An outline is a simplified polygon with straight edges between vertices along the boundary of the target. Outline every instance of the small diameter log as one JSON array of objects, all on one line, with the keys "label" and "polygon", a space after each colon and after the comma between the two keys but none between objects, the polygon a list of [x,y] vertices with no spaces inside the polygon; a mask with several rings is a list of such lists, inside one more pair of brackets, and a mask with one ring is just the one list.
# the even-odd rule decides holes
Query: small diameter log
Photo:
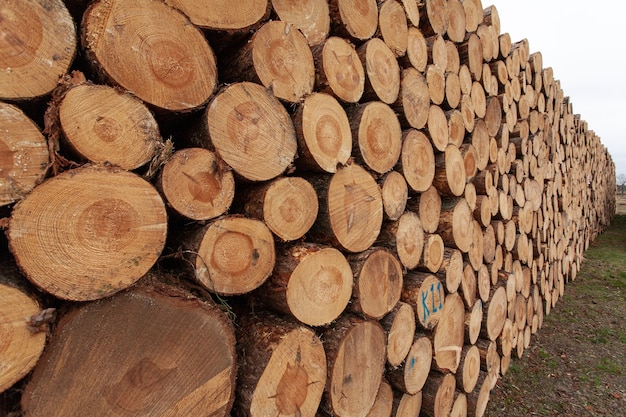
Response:
[{"label": "small diameter log", "polygon": [[[462,114],[460,110],[456,109],[458,106],[458,102],[454,107],[454,109],[446,112],[446,116],[448,121],[449,143],[456,146],[461,150],[463,150],[461,147],[463,143],[465,135],[465,127]],[[466,175],[469,177],[473,176],[473,172],[471,175]],[[450,77],[451,73],[447,76]],[[466,172],[468,171],[466,167]]]},{"label": "small diameter log", "polygon": [[479,381],[475,390],[467,395],[468,405],[467,411],[469,417],[480,417],[484,416],[487,406],[489,401],[492,381],[493,376],[484,372],[480,372]]},{"label": "small diameter log", "polygon": [[0,145],[0,207],[7,205],[22,199],[38,184],[44,179],[50,160],[47,141],[35,123],[29,118],[16,106],[0,102]]},{"label": "small diameter log", "polygon": [[456,373],[457,386],[462,389],[466,393],[471,393],[476,386],[480,372],[480,360],[481,362],[480,351],[476,345],[465,345],[461,354],[461,361],[459,365],[459,369]]},{"label": "small diameter log", "polygon": [[449,137],[448,122],[445,114],[442,108],[436,105],[431,105],[428,112],[427,130],[434,147],[439,151],[444,152],[449,143]]},{"label": "small diameter log", "polygon": [[312,243],[307,244],[301,243],[288,248],[278,253],[278,259],[273,272],[266,284],[257,291],[258,298],[262,300],[269,307],[294,317],[301,322],[313,326],[326,325],[339,317],[349,303],[352,292],[353,278],[351,267],[344,255],[336,249]]},{"label": "small diameter log", "polygon": [[[407,37],[408,37],[407,46],[406,58],[400,60],[406,68],[410,66],[421,72],[425,71],[428,61],[428,51],[425,39],[418,27],[412,27],[409,27]],[[407,0],[404,2],[411,2],[415,3],[415,0]]]},{"label": "small diameter log", "polygon": [[465,313],[465,342],[471,344],[475,344],[479,337],[482,325],[483,309],[483,304],[482,300],[476,300],[471,308],[471,311]]},{"label": "small diameter log", "polygon": [[217,83],[216,59],[212,49],[198,27],[187,24],[187,17],[164,3],[147,0],[139,0],[129,5],[122,1],[94,1],[82,17],[82,42],[88,59],[98,72],[115,83],[132,92],[142,100],[159,108],[170,111],[190,111],[206,103],[215,90]]},{"label": "small diameter log", "polygon": [[262,181],[272,179],[285,171],[292,163],[296,153],[297,143],[293,124],[286,110],[271,92],[260,85],[248,82],[230,84],[216,96],[207,108],[204,117],[208,134],[199,140],[205,148],[214,148],[223,160],[245,179],[252,181]]},{"label": "small diameter log", "polygon": [[436,187],[431,186],[426,190],[411,197],[407,202],[407,209],[418,213],[424,232],[433,234],[437,229],[439,221],[441,206],[441,199]]},{"label": "small diameter log", "polygon": [[455,398],[450,413],[450,417],[467,417],[467,395],[464,393],[457,390]]},{"label": "small diameter log", "polygon": [[393,52],[397,58],[405,55],[407,49],[408,37],[408,27],[407,16],[403,7],[397,0],[386,0],[379,6],[379,29],[381,37]]},{"label": "small diameter log", "polygon": [[456,381],[453,374],[448,373],[444,375],[440,374],[434,374],[429,377],[422,391],[422,413],[427,416],[436,417],[441,417],[448,416],[451,410],[453,405],[456,387]]},{"label": "small diameter log", "polygon": [[390,312],[380,321],[387,335],[387,364],[393,368],[398,367],[405,359],[414,341],[414,337],[416,326],[416,315],[412,306],[406,302],[399,301],[391,312]]},{"label": "small diameter log", "polygon": [[361,252],[369,248],[377,240],[382,224],[383,212],[381,191],[377,183],[367,171],[358,165],[352,164],[339,169],[334,175],[313,180],[313,184],[316,189],[320,203],[318,220],[311,230],[312,239],[321,242],[326,242],[349,252]]},{"label": "small diameter log", "polygon": [[457,249],[449,248],[444,246],[442,262],[437,275],[442,278],[445,282],[446,289],[448,293],[455,293],[461,284],[463,276],[463,257],[461,252]]},{"label": "small diameter log", "polygon": [[403,128],[407,128],[412,127],[416,129],[421,129],[425,127],[428,120],[428,110],[430,107],[430,95],[426,78],[416,69],[411,67],[403,70],[401,74],[401,81],[399,98],[395,105],[395,109],[400,118]]},{"label": "small diameter log", "polygon": [[448,37],[452,42],[459,43],[465,39],[466,33],[466,14],[463,3],[459,0],[448,0],[449,22],[446,33]]},{"label": "small diameter log", "polygon": [[399,95],[400,83],[400,67],[393,52],[385,42],[379,38],[373,38],[359,47],[357,51],[367,74],[363,99],[368,100],[379,100],[387,104],[391,104],[395,103]]},{"label": "small diameter log", "polygon": [[[290,23],[300,30],[307,40],[310,46],[314,46],[323,42],[328,36],[330,32],[330,20],[329,7],[327,1],[323,0],[309,0],[297,4],[287,0],[271,0],[272,7],[278,16],[280,20]],[[259,2],[264,0],[255,0]]]},{"label": "small diameter log", "polygon": [[436,276],[429,274],[414,272],[408,272],[404,278],[404,284],[401,296],[401,300],[409,304],[415,309],[417,318],[419,322],[424,329],[430,330],[434,329],[440,319],[444,305],[445,295],[443,286]]},{"label": "small diameter log", "polygon": [[347,37],[356,41],[364,41],[374,36],[378,26],[378,8],[375,0],[330,0],[329,5],[331,20],[331,31],[343,37]]},{"label": "small diameter log", "polygon": [[63,316],[47,348],[24,391],[21,404],[24,411],[30,415],[50,417],[87,414],[91,416],[176,414],[193,415],[199,410],[217,416],[228,416],[234,400],[236,369],[235,337],[232,323],[216,305],[195,298],[177,287],[155,286],[142,286],[93,303],[82,304]]},{"label": "small diameter log", "polygon": [[235,215],[227,215],[216,219],[205,225],[179,238],[183,253],[193,267],[195,276],[199,283],[212,292],[223,295],[234,295],[247,293],[262,285],[272,272],[276,259],[273,235],[263,222]]},{"label": "small diameter log", "polygon": [[295,27],[286,21],[267,21],[259,30],[255,32],[249,42],[237,50],[234,56],[227,59],[225,65],[228,69],[224,73],[225,82],[248,81],[262,84],[271,91],[277,98],[292,103],[299,102],[301,98],[309,94],[313,91],[315,79],[315,67],[312,53],[307,41],[303,34]]},{"label": "small diameter log", "polygon": [[347,315],[342,317],[323,333],[322,339],[326,350],[329,374],[327,380],[325,390],[325,403],[322,407],[328,409],[333,415],[362,417],[366,416],[374,404],[383,373],[385,360],[385,337],[383,329],[378,322]]},{"label": "small diameter log", "polygon": [[235,194],[235,181],[232,173],[224,163],[212,152],[203,148],[188,148],[177,151],[165,162],[157,180],[157,184],[167,203],[175,212],[187,218],[195,220],[208,220],[224,214],[230,207]]},{"label": "small diameter log", "polygon": [[164,204],[156,189],[152,185],[133,173],[116,168],[92,166],[87,166],[65,172],[49,179],[40,185],[14,208],[9,224],[8,240],[10,249],[24,275],[32,282],[43,290],[63,299],[84,301],[106,297],[131,285],[141,278],[156,262],[164,246],[167,232],[167,217]]},{"label": "small diameter log", "polygon": [[461,286],[461,290],[466,307],[470,307],[475,304],[477,297],[477,281],[475,272],[471,264],[468,263],[464,265]]},{"label": "small diameter log", "polygon": [[447,1],[441,0],[427,0],[424,2],[420,3],[421,10],[420,11],[420,27],[424,29],[425,34],[432,35],[438,34],[443,36],[446,32],[449,24],[449,13]]},{"label": "small diameter log", "polygon": [[354,278],[353,297],[350,306],[352,310],[372,319],[380,319],[394,308],[399,300],[403,282],[402,264],[390,250],[382,248],[371,248],[358,254],[349,255],[348,260],[352,268]]},{"label": "small diameter log", "polygon": [[410,129],[404,132],[402,139],[402,146],[399,170],[404,176],[410,188],[415,191],[422,192],[426,191],[432,186],[432,182],[435,174],[435,157],[433,148],[431,142],[425,134],[415,129]]},{"label": "small diameter log", "polygon": [[[70,152],[82,160],[100,163],[109,163],[127,170],[133,170],[149,162],[164,146],[157,123],[149,109],[136,97],[108,86],[103,86],[88,84],[83,77],[83,82],[77,85],[64,87],[69,89],[60,97],[52,101],[46,115],[55,115],[62,134],[63,143],[69,148]],[[46,120],[47,125],[51,122]]]},{"label": "small diameter log", "polygon": [[433,349],[430,339],[425,336],[417,336],[405,360],[400,367],[387,371],[387,377],[390,382],[396,389],[408,394],[414,395],[421,391],[429,375],[432,361]]},{"label": "small diameter log", "polygon": [[340,100],[347,103],[357,103],[361,98],[364,92],[365,84],[365,71],[354,46],[346,39],[336,36],[331,36],[322,44],[318,45],[312,49],[316,71],[316,91],[331,94]]},{"label": "small diameter log", "polygon": [[313,93],[305,98],[294,113],[293,119],[298,145],[298,157],[296,161],[297,167],[302,170],[320,171],[332,173],[336,172],[338,165],[345,165],[350,157],[352,149],[352,139],[349,121],[344,109],[333,96],[322,93]]},{"label": "small diameter log", "polygon": [[440,196],[455,196],[459,197],[463,195],[465,189],[466,179],[466,171],[463,157],[458,147],[451,144],[445,147],[445,153],[436,155],[435,170],[435,175],[433,179],[433,185],[439,192]]},{"label": "small diameter log", "polygon": [[377,101],[361,104],[347,113],[350,121],[352,132],[352,137],[356,139],[354,146],[354,154],[358,163],[363,163],[376,173],[383,174],[391,170],[397,163],[401,153],[402,145],[402,133],[399,121],[393,110],[387,104]]},{"label": "small diameter log", "polygon": [[167,4],[183,12],[193,24],[202,28],[207,29],[227,31],[238,31],[254,25],[265,17],[268,11],[268,0],[245,0],[238,3],[235,13],[230,4],[217,0],[211,0],[199,3],[193,0],[166,0]]},{"label": "small diameter log", "polygon": [[418,266],[418,268],[426,270],[436,274],[439,270],[442,263],[443,263],[444,251],[445,250],[443,241],[439,235],[435,234],[427,234],[424,238],[424,247],[422,259]]},{"label": "small diameter log", "polygon": [[395,391],[394,399],[394,403],[392,411],[392,415],[395,417],[414,417],[419,415],[420,413],[422,402],[422,393],[421,391],[413,395],[405,393],[401,393],[400,391]]},{"label": "small diameter log", "polygon": [[500,334],[504,326],[507,315],[507,299],[506,290],[503,286],[499,286],[492,294],[488,302],[485,303],[484,308],[486,310],[486,314],[483,320],[481,335],[482,334],[487,337],[489,340],[494,341]]},{"label": "small diameter log", "polygon": [[403,175],[397,171],[389,171],[379,182],[381,190],[384,212],[389,220],[394,221],[398,219],[405,211],[408,199],[408,185]]},{"label": "small diameter log", "polygon": [[464,252],[468,252],[472,243],[473,230],[471,216],[472,216],[470,208],[466,200],[462,197],[446,201],[442,203],[441,215],[438,227],[437,233],[440,234],[446,246],[456,248]]},{"label": "small diameter log", "polygon": [[8,268],[0,273],[0,361],[3,365],[3,370],[0,376],[0,393],[5,391],[29,373],[35,366],[43,352],[46,341],[46,320],[54,319],[54,309],[41,309],[38,302],[25,292],[9,283],[23,279],[17,272]]},{"label": "small diameter log", "polygon": [[380,385],[375,401],[372,407],[366,416],[367,417],[390,417],[392,412],[393,404],[394,397],[393,390],[390,384],[383,378]]},{"label": "small diameter log", "polygon": [[[62,0],[46,1],[37,0],[26,4],[21,2],[4,2],[1,14],[3,36],[0,42],[0,89],[0,100],[28,100],[48,94],[57,86],[59,76],[67,72],[74,59],[77,50],[76,27],[66,6]],[[55,21],[54,25],[46,24]]]},{"label": "small diameter log", "polygon": [[456,293],[447,294],[437,325],[434,330],[434,340],[433,344],[434,356],[434,361],[438,369],[456,372],[460,362],[464,339],[465,308],[461,296]]},{"label": "small diameter log", "polygon": [[418,215],[410,211],[405,211],[397,221],[384,223],[378,241],[380,245],[385,245],[393,249],[397,254],[402,265],[408,269],[414,269],[421,261],[424,244],[424,233]]},{"label": "small diameter log", "polygon": [[237,336],[238,358],[238,381],[237,386],[238,400],[236,407],[242,415],[249,416],[290,415],[315,416],[321,400],[327,375],[325,351],[321,341],[311,329],[294,321],[279,317],[263,310],[262,314],[238,316],[239,323]]},{"label": "small diameter log", "polygon": [[253,186],[245,192],[243,212],[246,216],[263,220],[270,230],[283,241],[291,241],[301,238],[313,226],[318,213],[318,201],[316,191],[308,181],[300,177],[280,177],[269,182]]}]

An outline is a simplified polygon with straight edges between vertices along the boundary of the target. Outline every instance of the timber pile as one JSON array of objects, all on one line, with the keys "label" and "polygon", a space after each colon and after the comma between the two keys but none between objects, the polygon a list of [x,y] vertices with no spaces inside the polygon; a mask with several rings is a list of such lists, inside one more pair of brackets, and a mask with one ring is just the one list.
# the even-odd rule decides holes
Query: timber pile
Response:
[{"label": "timber pile", "polygon": [[6,1],[0,9],[0,213],[3,229],[0,281],[0,387],[3,411],[35,416],[235,415],[240,416],[481,416],[498,377],[506,372],[512,356],[520,357],[581,266],[586,247],[609,223],[614,212],[615,168],[599,138],[573,110],[551,68],[543,68],[541,52],[530,53],[528,40],[514,42],[501,29],[497,10],[476,0],[271,0],[247,0],[236,3],[208,0],[95,0]]}]

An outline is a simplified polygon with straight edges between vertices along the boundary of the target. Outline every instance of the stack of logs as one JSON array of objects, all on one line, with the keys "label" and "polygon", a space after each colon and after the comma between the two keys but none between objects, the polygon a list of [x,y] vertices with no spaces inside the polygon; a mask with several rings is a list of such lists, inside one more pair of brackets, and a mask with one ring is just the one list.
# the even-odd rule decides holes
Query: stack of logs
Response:
[{"label": "stack of logs", "polygon": [[608,151],[572,108],[551,68],[543,68],[541,52],[530,53],[527,39],[514,43],[501,29],[497,9],[478,0],[244,0],[231,4],[218,0],[51,0],[7,1],[0,6],[0,225],[6,232],[0,243],[0,410],[34,416],[418,416],[482,416],[497,378],[507,372],[512,356],[520,357],[579,269],[587,246],[609,223],[615,208],[615,168]]}]

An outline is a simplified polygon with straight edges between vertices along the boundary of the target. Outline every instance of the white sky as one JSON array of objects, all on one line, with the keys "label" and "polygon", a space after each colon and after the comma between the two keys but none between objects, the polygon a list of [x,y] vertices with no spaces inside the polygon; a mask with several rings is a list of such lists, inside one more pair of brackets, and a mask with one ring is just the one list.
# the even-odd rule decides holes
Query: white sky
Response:
[{"label": "white sky", "polygon": [[617,174],[626,174],[626,99],[626,47],[623,40],[623,34],[626,29],[621,3],[613,0],[516,0],[482,0],[483,8],[494,5],[498,11],[501,24],[501,33],[508,32],[513,43],[525,38],[529,40],[530,52],[541,51],[544,68],[553,67],[554,78],[559,80],[565,96],[569,96],[575,114],[580,114],[582,119],[586,121],[589,129],[594,131],[611,155],[616,167]]}]

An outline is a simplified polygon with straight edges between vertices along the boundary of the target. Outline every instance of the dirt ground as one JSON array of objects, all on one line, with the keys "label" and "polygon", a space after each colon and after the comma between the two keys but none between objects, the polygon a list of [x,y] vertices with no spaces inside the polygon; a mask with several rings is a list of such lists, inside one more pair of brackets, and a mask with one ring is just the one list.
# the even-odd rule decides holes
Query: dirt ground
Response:
[{"label": "dirt ground", "polygon": [[566,285],[565,295],[545,319],[542,327],[532,340],[530,348],[524,351],[522,358],[513,360],[508,373],[501,379],[491,393],[491,398],[485,415],[489,417],[554,416],[626,416],[626,197],[618,196],[618,214],[613,220],[611,225],[591,246],[585,253],[585,261],[576,279]]}]

